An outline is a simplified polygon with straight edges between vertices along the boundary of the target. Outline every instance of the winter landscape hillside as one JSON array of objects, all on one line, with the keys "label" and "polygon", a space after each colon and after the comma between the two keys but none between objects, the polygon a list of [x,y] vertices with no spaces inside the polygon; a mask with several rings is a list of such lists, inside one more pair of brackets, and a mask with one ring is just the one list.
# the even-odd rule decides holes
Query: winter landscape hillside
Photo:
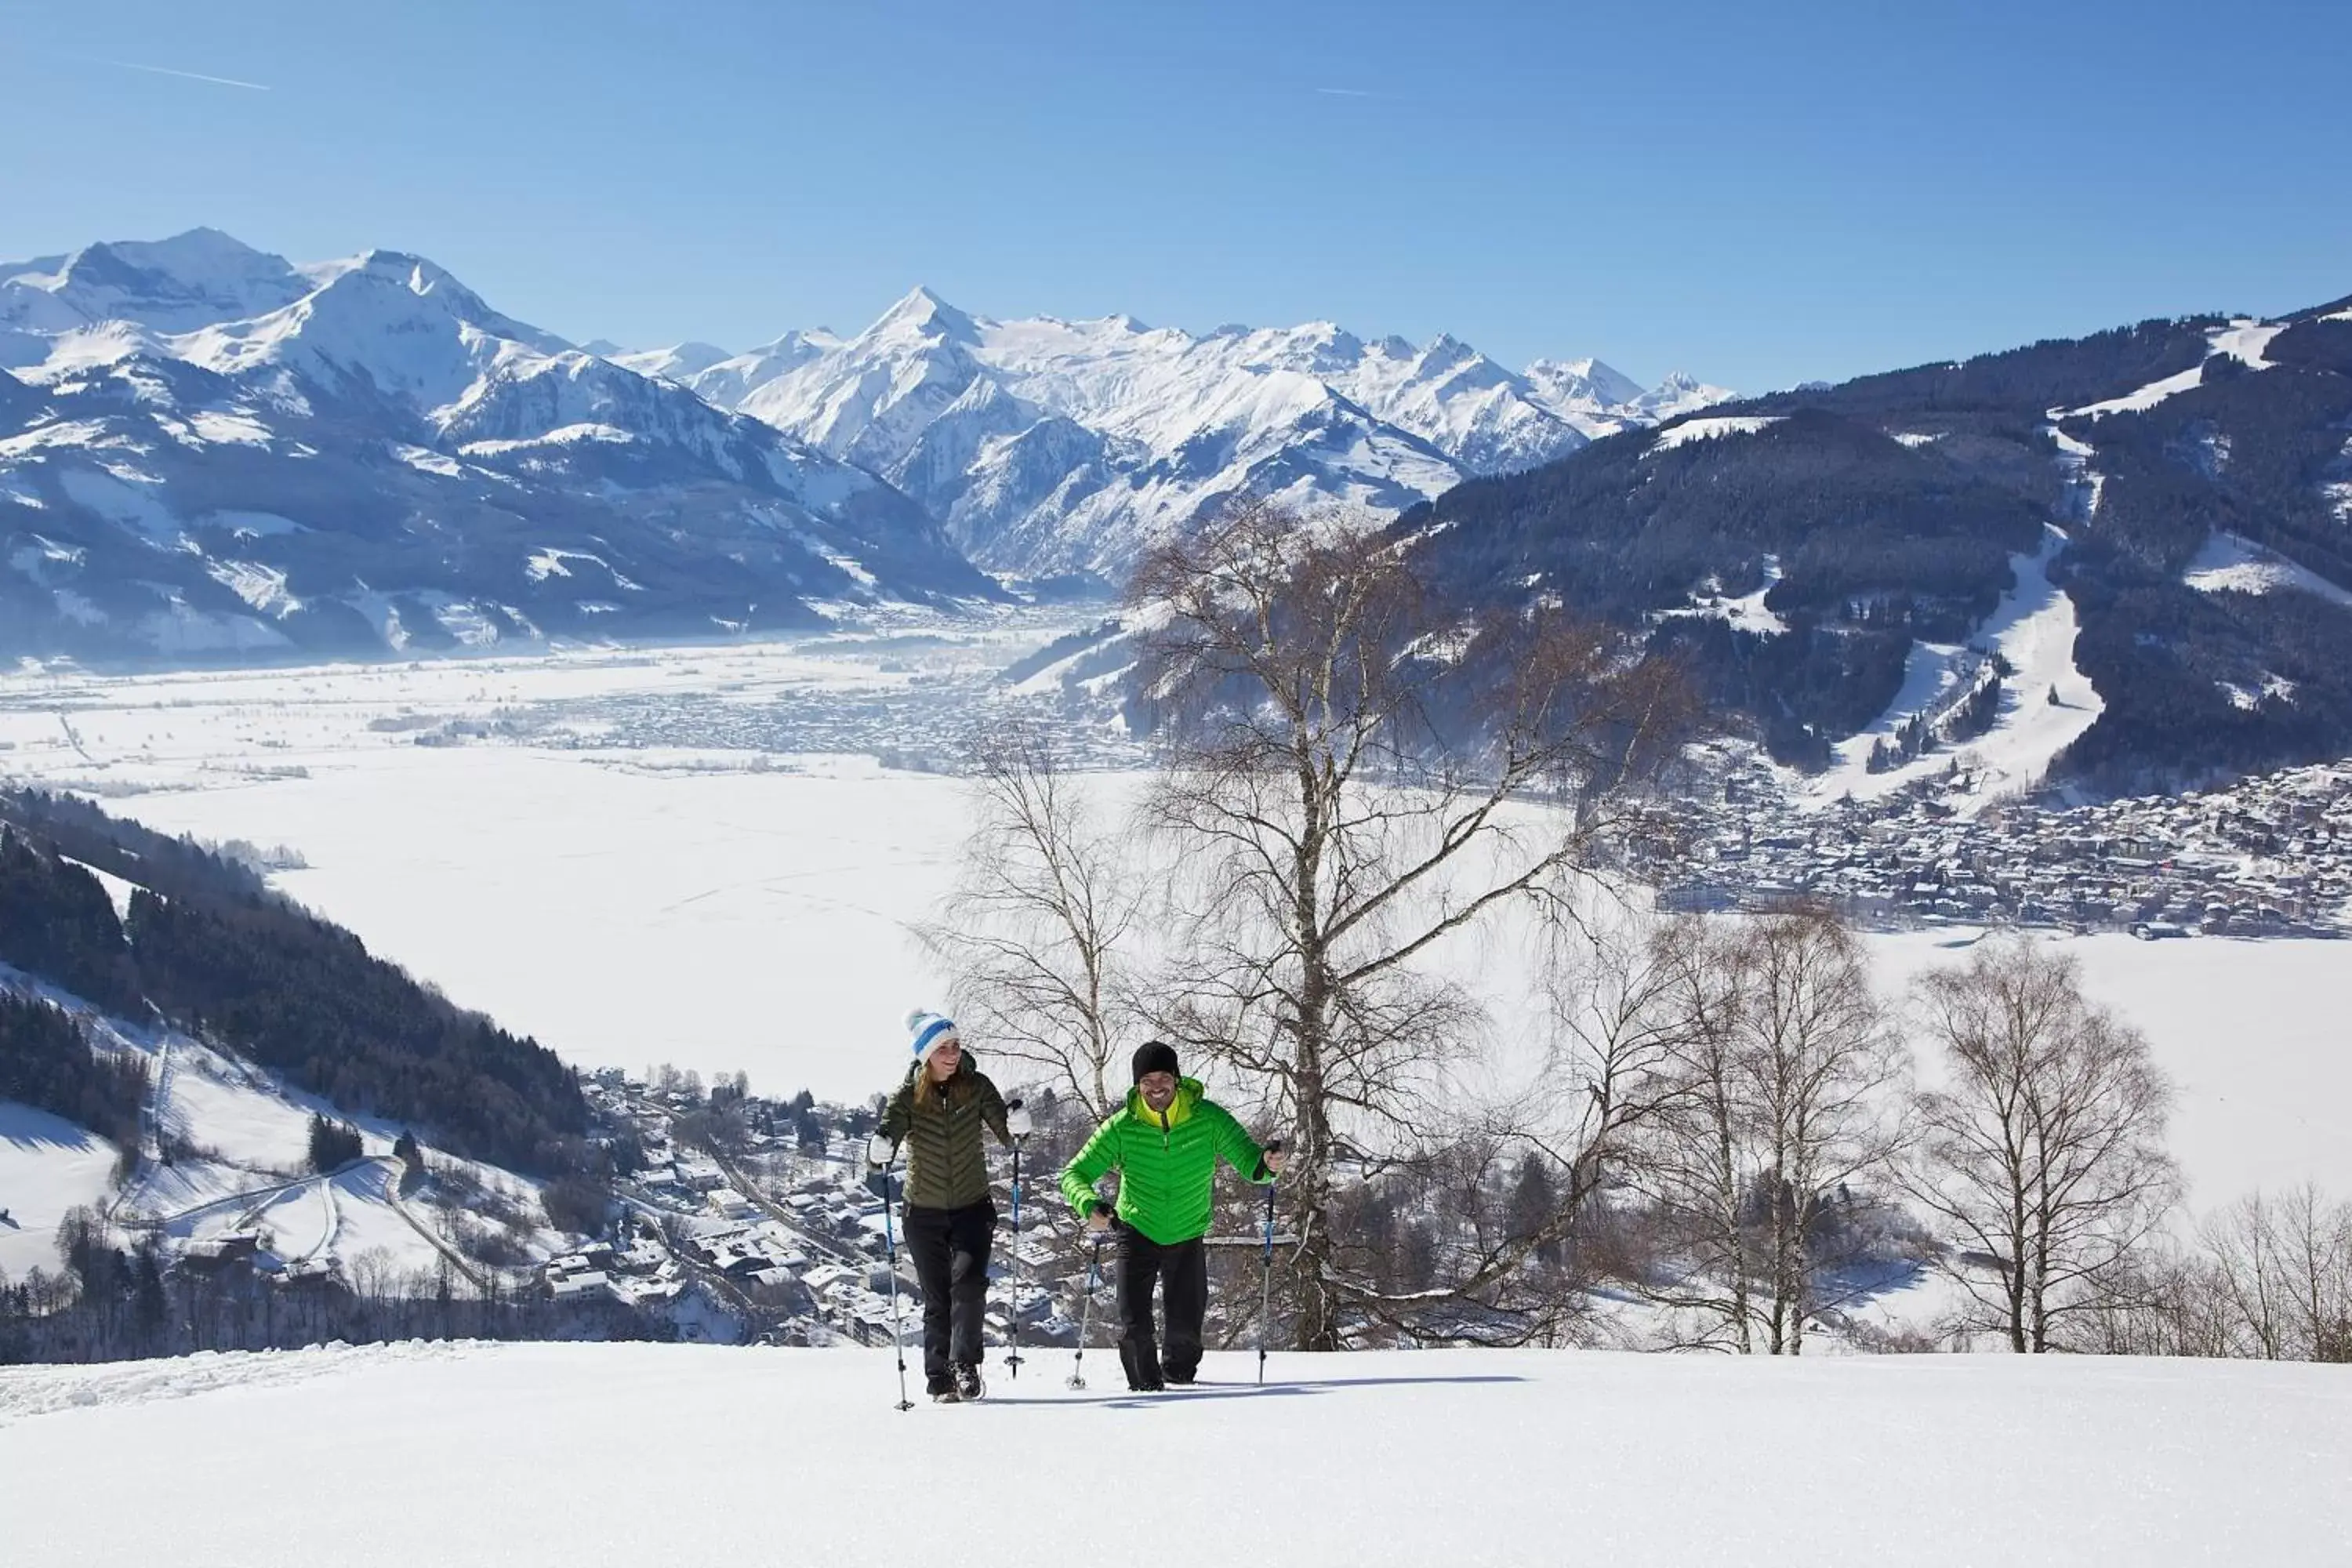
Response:
[{"label": "winter landscape hillside", "polygon": [[[2352,774],[2325,764],[2170,800],[2102,797],[2098,784],[2334,755],[2330,688],[2305,639],[2343,630],[2324,536],[2295,520],[2333,495],[2320,437],[2344,376],[2327,310],[2277,321],[2175,322],[1694,413],[1711,389],[1640,390],[1592,363],[1509,374],[1453,341],[1364,342],[1329,326],[1192,336],[1129,321],[977,319],[919,289],[860,334],[794,333],[760,352],[577,350],[495,311],[427,261],[383,253],[300,268],[206,232],[28,263],[4,280],[21,435],[6,442],[23,665],[0,681],[0,773],[247,854],[248,896],[289,895],[596,1081],[530,1134],[490,1133],[424,1101],[223,1026],[249,999],[5,951],[50,1037],[69,1017],[118,1082],[11,1110],[13,1215],[0,1266],[154,1300],[164,1270],[232,1270],[175,1347],[278,1342],[273,1290],[314,1280],[361,1338],[463,1321],[504,1335],[869,1341],[892,1330],[872,1205],[845,1154],[898,1015],[970,984],[924,928],[966,866],[974,755],[1036,726],[1112,819],[1145,797],[1166,754],[1145,660],[1162,608],[1053,603],[1251,495],[1305,540],[1345,504],[1392,531],[1341,528],[1341,555],[1406,560],[1448,623],[1397,643],[1392,666],[1492,693],[1509,617],[1580,614],[1648,663],[1687,669],[1705,714],[1641,830],[1589,866],[1611,921],[1666,910],[1834,910],[1889,1010],[2020,931],[2132,1026],[2176,1093],[2162,1155],[2187,1201],[2166,1226],[2189,1246],[2258,1194],[2352,1185],[2320,1105],[2346,1089],[2322,1003],[2352,910]],[[1971,1342],[1954,1295],[1981,1267],[1876,1191],[1847,1215],[1811,1328],[1849,1349]],[[1473,1008],[1457,1030],[1496,1104],[1539,1095],[1560,1037],[1527,1026],[1560,975],[1512,923],[1423,965]],[[1633,1265],[1623,1301],[1549,1257],[1541,1337],[1609,1345],[1705,1342],[1708,1307]],[[133,964],[164,962],[192,894],[139,856],[34,843],[60,910],[110,898]],[[1079,1252],[1047,1226],[1034,1262],[1055,1284],[996,1319],[1071,1343]],[[2143,421],[2186,413],[2217,457],[2190,482],[2147,466]],[[126,638],[187,661],[266,655],[247,672],[91,674]],[[246,606],[125,618],[163,569]],[[2148,716],[2210,679],[2221,723],[2156,729]],[[2287,496],[2286,524],[2180,522],[2164,509],[2264,506]],[[2143,619],[2211,601],[2227,610],[2168,642]],[[451,521],[426,515],[416,487],[495,499]],[[406,654],[406,663],[289,664],[301,651]],[[715,611],[710,569],[746,578],[740,615]],[[2146,582],[2146,552],[2193,543],[2172,580]],[[148,1343],[101,1319],[60,1345]],[[300,477],[317,513],[246,489]],[[681,576],[649,588],[645,552],[671,551]],[[438,551],[439,587],[387,592]],[[1549,1202],[1538,1161],[1513,1202]],[[2330,1354],[2329,1306],[2305,1338]]]},{"label": "winter landscape hillside", "polygon": [[[896,1373],[876,1346],[913,1329],[910,1279],[895,1311],[882,1210],[855,1160],[868,1100],[901,1060],[898,1016],[957,982],[915,931],[950,891],[964,860],[972,747],[1021,723],[1042,723],[1114,814],[1150,788],[1156,753],[1124,721],[1096,611],[993,602],[928,608],[881,598],[798,639],[201,672],[97,675],[61,659],[0,676],[0,772],[140,824],[236,847],[241,886],[270,888],[544,1044],[580,1075],[593,1186],[573,1155],[481,1155],[483,1130],[439,1113],[385,1114],[386,1090],[308,1078],[273,1050],[266,1010],[182,1012],[191,995],[163,965],[199,893],[163,847],[58,843],[55,874],[31,872],[94,924],[120,921],[141,984],[106,1001],[110,971],[0,918],[10,1007],[50,1008],[77,1048],[133,1087],[111,1137],[94,1123],[0,1102],[0,1339],[61,1363],[170,1350],[170,1360],[0,1368],[0,1451],[10,1473],[57,1489],[105,1463],[156,1477],[152,1507],[105,1551],[170,1552],[176,1562],[252,1561],[244,1518],[206,1507],[250,1478],[351,1552],[542,1561],[740,1547],[741,1521],[722,1508],[617,1525],[593,1510],[509,1531],[504,1486],[436,1485],[423,1503],[382,1454],[430,1451],[460,1477],[520,1464],[586,1481],[593,1491],[761,1486],[783,1561],[865,1550],[910,1465],[936,1458],[956,1507],[985,1513],[1002,1481],[940,1420],[1013,1423],[988,1446],[1118,1450],[1300,1562],[1518,1562],[1545,1558],[1572,1510],[1580,1536],[1629,1563],[1898,1552],[1914,1561],[2326,1561],[2352,1542],[2329,1480],[2349,1458],[2346,1403],[2323,1369],[2244,1361],[1857,1357],[1844,1352],[1983,1347],[1985,1263],[1874,1194],[1810,1285],[1808,1356],[1768,1376],[1767,1358],[1632,1356],[1618,1349],[1719,1343],[1686,1275],[1532,1258],[1522,1281],[1553,1307],[1504,1336],[1580,1349],[1274,1351],[1262,1385],[1245,1348],[1213,1354],[1207,1387],[1141,1399],[1117,1388],[1085,1249],[1050,1198],[1000,1256],[989,1331],[991,1398],[982,1411],[893,1409]],[[2148,1043],[2178,1090],[2166,1137],[2185,1195],[2157,1249],[2163,1289],[2228,1301],[2244,1239],[2320,1226],[2315,1289],[2352,1281],[2352,1250],[2326,1239],[2352,1184],[2342,1140],[2323,1109],[2352,1092],[2327,1001],[2342,966],[2342,826],[2352,777],[2252,780],[2199,803],[2125,801],[2053,811],[2046,829],[2013,805],[2098,710],[2000,707],[1977,739],[1969,776],[1848,759],[1825,778],[1802,776],[1734,744],[1684,799],[1708,847],[1675,863],[1759,909],[1796,888],[1877,911],[1860,939],[1872,984],[1890,1001],[2000,942],[2015,920]],[[1448,952],[1450,973],[1486,1008],[1486,1092],[1541,1094],[1550,1067],[1526,1022],[1539,972],[1525,932]],[[2017,560],[1987,635],[2027,678],[2080,691],[2064,600],[2043,576],[2056,542]],[[2336,1355],[2333,1294],[2308,1331],[2217,1306],[2200,1355]],[[1664,1478],[1738,1470],[1761,1444],[1802,1444],[1795,1480],[1694,1508]],[[1875,859],[1934,858],[1933,835],[1973,833],[1950,875],[1874,904]],[[1254,1248],[1218,1262],[1212,1332],[1250,1345]],[[1428,1194],[1402,1214],[1391,1288],[1409,1293],[1440,1253]],[[2212,935],[2153,942],[2129,934],[2198,887],[2223,912],[2186,922]],[[1057,1550],[1113,1551],[1131,1522],[1080,1510]],[[2116,842],[2196,849],[2109,887]],[[1075,1100],[1049,1115],[1037,1160],[1050,1168],[1084,1134]],[[1034,1531],[1008,1521],[967,1553],[975,1561],[1027,1561]],[[52,1561],[93,1560],[62,1521],[30,1527]],[[1489,1200],[1523,1204],[1528,1164],[1479,1181]],[[1774,620],[1766,594],[1723,611],[1727,622]],[[1475,1521],[1423,1500],[1492,1495]],[[1638,911],[1653,896],[1615,882],[1610,906]],[[2054,879],[2011,882],[2008,868],[2044,864]],[[1028,1349],[1015,1381],[1003,1349],[1016,1331]]]},{"label": "winter landscape hillside", "polygon": [[1715,703],[1746,713],[1774,755],[1864,796],[1949,767],[1993,723],[2038,732],[2024,765],[2117,794],[2341,756],[2352,749],[2352,712],[2341,672],[2352,667],[2352,555],[2346,554],[2347,420],[2352,420],[2352,314],[2340,300],[2270,320],[2219,316],[2168,321],[1738,401],[1669,426],[1601,440],[1539,470],[1468,482],[1400,523],[1454,589],[1523,604],[1553,597],[1640,626],[1691,663]]},{"label": "winter landscape hillside", "polygon": [[[730,1270],[774,1271],[799,1290],[759,1312],[847,1338],[886,1331],[877,1211],[837,1157],[855,1110],[892,1079],[898,1016],[951,990],[951,974],[911,934],[954,884],[973,798],[950,766],[977,735],[1024,717],[1063,718],[1060,689],[1000,679],[1072,622],[1008,610],[991,626],[960,617],[791,644],[180,676],[101,677],[51,671],[0,680],[0,755],[16,778],[101,799],[113,813],[210,842],[268,846],[269,883],[364,935],[372,949],[551,1047],[586,1075],[602,1134],[628,1138],[648,1162],[623,1188],[648,1221],[689,1216],[702,1239],[667,1237],[642,1258],[584,1253],[583,1229],[530,1214],[540,1181],[476,1165],[473,1179],[517,1189],[517,1248],[494,1266],[520,1289],[583,1279],[699,1338],[745,1332]],[[478,1273],[492,1267],[466,1247],[470,1185],[426,1135],[425,1169],[452,1173],[402,1207],[394,1121],[351,1114],[366,1142],[353,1170],[304,1176],[300,1129],[317,1107],[222,1048],[113,1020],[112,1038],[153,1063],[152,1114],[218,1166],[181,1161],[116,1196],[112,1147],[71,1124],[27,1122],[1,1173],[22,1194],[0,1268],[57,1269],[56,1226],[75,1205],[110,1205],[183,1255],[261,1226],[275,1262],[350,1269],[375,1247],[393,1249],[366,1267],[403,1278],[440,1272],[435,1237]],[[2279,932],[2159,942],[2049,924],[2036,939],[2080,963],[2090,994],[2143,1029],[2180,1092],[2167,1138],[2187,1183],[2187,1216],[2217,1215],[2244,1194],[2352,1188],[2344,1142],[2323,1110],[2352,1090],[2326,1001],[2345,958],[2339,939]],[[713,1087],[748,1072],[759,1115],[776,1119],[741,1177],[696,1153],[675,1111],[645,1109],[685,1071]],[[1512,938],[1463,952],[1462,971],[1493,1011],[1486,1039],[1501,1083],[1538,1083],[1540,1043],[1518,1031],[1534,973]],[[1864,936],[1874,982],[1892,999],[1920,974],[1965,963],[1989,928],[1927,910]],[[1907,1267],[1841,1286],[1853,1333],[1935,1335],[1951,1300],[1936,1275]],[[1096,743],[1088,788],[1117,812],[1148,784],[1146,752],[1109,734]],[[1580,1330],[1604,1343],[1646,1342],[1672,1330],[1630,1303]],[[1032,1341],[1074,1341],[1076,1296],[1065,1289],[1033,1299]],[[1034,1266],[1084,1271],[1049,1204]],[[1828,841],[1783,859],[1826,862]],[[748,1212],[765,1191],[780,1221]]]},{"label": "winter landscape hillside", "polygon": [[0,20],[0,1568],[1126,1563],[1762,1568],[2352,1566],[2352,294],[2350,8],[2152,3],[2038,8],[1275,5],[211,6],[114,0]]},{"label": "winter landscape hillside", "polygon": [[755,350],[578,348],[498,311],[428,259],[388,250],[299,266],[201,229],[0,267],[0,654],[211,662],[721,637],[854,623],[899,606],[978,612],[1009,598],[1114,593],[1142,552],[1241,495],[1399,523],[1445,592],[1486,607],[1553,598],[1633,626],[1691,665],[1725,722],[1761,738],[1775,757],[1868,797],[1943,770],[2000,717],[2009,790],[2048,775],[2121,794],[2332,758],[2352,749],[2352,566],[2341,548],[2352,325],[2339,301],[2275,318],[2184,318],[1744,400],[1679,376],[1646,392],[1600,362],[1540,360],[1515,373],[1454,339],[1362,339],[1332,323],[1193,333],[1125,318],[991,320],[917,288],[860,332],[797,330]]}]

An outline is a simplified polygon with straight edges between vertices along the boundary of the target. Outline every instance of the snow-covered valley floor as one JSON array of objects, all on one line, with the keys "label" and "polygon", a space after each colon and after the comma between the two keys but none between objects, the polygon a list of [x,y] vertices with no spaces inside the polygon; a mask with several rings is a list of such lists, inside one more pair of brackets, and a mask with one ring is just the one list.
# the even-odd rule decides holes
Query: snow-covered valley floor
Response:
[{"label": "snow-covered valley floor", "polygon": [[[982,1406],[897,1409],[887,1352],[730,1350],[642,1345],[392,1345],[123,1364],[0,1370],[0,1469],[12,1500],[6,1528],[11,1561],[231,1568],[329,1560],[353,1568],[467,1564],[954,1562],[961,1568],[1154,1559],[1215,1563],[1739,1565],[2337,1563],[2352,1560],[2352,1382],[2327,1367],[2079,1358],[1924,1357],[1783,1360],[1565,1352],[1418,1352],[1320,1357],[1276,1352],[1262,1390],[1247,1353],[1213,1354],[1196,1391],[1130,1397],[1107,1350],[1087,1354],[1088,1390],[1067,1390],[1068,1352],[1039,1356]],[[63,1500],[91,1497],[100,1476],[131,1482],[138,1502],[96,1521]]]},{"label": "snow-covered valley floor", "polygon": [[[945,980],[909,935],[950,886],[969,816],[959,781],[822,747],[888,735],[913,751],[952,756],[954,727],[998,711],[991,674],[1055,628],[1052,623],[811,644],[780,644],[131,678],[42,673],[0,676],[0,775],[100,794],[107,807],[168,831],[293,847],[308,866],[277,874],[276,884],[448,993],[585,1067],[674,1064],[706,1074],[746,1070],[758,1091],[862,1100],[896,1070],[903,1013],[945,1000]],[[2172,1131],[2199,1211],[2303,1180],[2352,1191],[2352,1143],[2330,1111],[2352,1093],[2337,1000],[2352,973],[2352,948],[2339,942],[2221,940],[2149,943],[2111,934],[2055,940],[2082,962],[2090,993],[2145,1031],[2182,1089]],[[1965,963],[1975,930],[1944,928],[1868,938],[1883,991],[1892,999],[1925,967]],[[1498,1007],[1525,1003],[1504,942],[1465,956]],[[424,746],[416,739],[471,722],[507,729]],[[1099,776],[1105,796],[1131,799],[1133,774]],[[906,697],[895,718],[866,711],[877,692]]]}]

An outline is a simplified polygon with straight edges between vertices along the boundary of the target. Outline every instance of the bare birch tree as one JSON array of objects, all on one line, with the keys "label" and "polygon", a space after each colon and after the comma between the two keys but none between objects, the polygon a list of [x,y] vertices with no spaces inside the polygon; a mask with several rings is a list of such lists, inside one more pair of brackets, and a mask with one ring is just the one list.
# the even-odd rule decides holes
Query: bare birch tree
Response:
[{"label": "bare birch tree", "polygon": [[1688,1094],[1686,1064],[1691,1037],[1713,1017],[1705,999],[1691,993],[1691,948],[1706,935],[1696,920],[1660,921],[1603,905],[1577,921],[1549,923],[1543,980],[1552,1021],[1552,1046],[1542,1080],[1549,1092],[1540,1104],[1550,1115],[1522,1114],[1510,1128],[1563,1173],[1553,1189],[1554,1213],[1538,1227],[1530,1215],[1524,1228],[1548,1241],[1556,1235],[1574,1239],[1575,1221],[1605,1184],[1628,1184],[1649,1154],[1649,1131],[1684,1111]]},{"label": "bare birch tree", "polygon": [[1825,911],[1803,910],[1764,918],[1742,933],[1736,949],[1745,1000],[1736,1018],[1741,1085],[1749,1105],[1760,1165],[1757,1195],[1765,1210],[1769,1289],[1762,1316],[1769,1352],[1801,1354],[1809,1314],[1815,1309],[1819,1241],[1831,1201],[1852,1182],[1886,1172],[1901,1141],[1900,1100],[1908,1084],[1903,1051],[1869,983],[1866,963],[1852,931]]},{"label": "bare birch tree", "polygon": [[2316,1188],[2307,1184],[2274,1199],[2254,1193],[2208,1221],[2201,1230],[2223,1309],[2229,1352],[2273,1360],[2352,1361],[2352,1203],[2331,1204]]},{"label": "bare birch tree", "polygon": [[917,936],[950,974],[950,1004],[972,1037],[998,1055],[1040,1068],[1100,1118],[1125,1089],[1107,1075],[1123,1037],[1135,1033],[1129,947],[1140,899],[1137,867],[1076,780],[1061,767],[1047,736],[1034,728],[1015,725],[982,744],[975,752],[971,791],[974,821],[954,885],[938,918],[918,928]]},{"label": "bare birch tree", "polygon": [[1753,1177],[1752,1131],[1739,1058],[1740,1013],[1747,1000],[1732,931],[1689,917],[1658,933],[1654,961],[1671,986],[1667,1030],[1675,1091],[1647,1136],[1633,1178],[1655,1207],[1667,1247],[1663,1269],[1642,1282],[1644,1295],[1696,1323],[1696,1331],[1676,1331],[1687,1344],[1751,1352],[1756,1345],[1752,1287],[1759,1270],[1744,1199]]},{"label": "bare birch tree", "polygon": [[2162,1142],[2172,1091],[2138,1033],[2084,996],[2075,963],[2017,936],[1981,942],[1967,967],[1929,973],[1915,987],[1927,1035],[1942,1047],[1943,1083],[1916,1100],[1923,1138],[1911,1195],[1958,1236],[1967,1255],[1990,1261],[1993,1279],[1965,1262],[1953,1272],[1984,1316],[1975,1325],[2004,1333],[2015,1352],[2042,1352],[2062,1343],[2068,1321],[2108,1304],[2137,1274],[2131,1264],[2178,1198],[2178,1173]]},{"label": "bare birch tree", "polygon": [[1661,955],[1675,974],[1683,1023],[1674,1037],[1680,1091],[1671,1114],[1656,1121],[1641,1178],[1661,1210],[1679,1252],[1672,1276],[1651,1285],[1653,1299],[1694,1312],[1702,1327],[1693,1342],[1752,1352],[1800,1354],[1817,1297],[1822,1234],[1849,1184],[1885,1173],[1901,1139],[1900,1104],[1907,1086],[1905,1056],[1871,987],[1859,943],[1843,925],[1824,911],[1802,910],[1736,923],[1685,922],[1672,933]]},{"label": "bare birch tree", "polygon": [[1423,1146],[1449,1114],[1477,1008],[1428,965],[1440,943],[1476,930],[1508,904],[1569,908],[1573,883],[1607,852],[1642,784],[1671,752],[1685,718],[1682,682],[1616,631],[1542,608],[1528,616],[1461,612],[1426,592],[1403,548],[1355,521],[1309,521],[1255,500],[1239,503],[1145,558],[1129,591],[1146,626],[1139,674],[1164,757],[1143,815],[1166,858],[1174,968],[1161,1027],[1270,1089],[1271,1110],[1296,1133],[1296,1174],[1285,1181],[1297,1226],[1296,1338],[1302,1349],[1338,1348],[1352,1305],[1372,1295],[1336,1231],[1335,1156],[1346,1142],[1381,1155]]},{"label": "bare birch tree", "polygon": [[1487,1105],[1465,1105],[1412,1145],[1349,1163],[1362,1177],[1335,1194],[1338,1264],[1352,1283],[1345,1305],[1358,1342],[1579,1343],[1608,1330],[1593,1314],[1591,1287],[1628,1262],[1605,1193],[1626,1191],[1645,1122],[1664,1113],[1677,1089],[1671,1036],[1679,1022],[1672,976],[1659,960],[1659,923],[1597,889],[1579,920],[1545,921],[1534,934],[1543,1013],[1519,1025],[1543,1037],[1540,1058],[1526,1083]]}]

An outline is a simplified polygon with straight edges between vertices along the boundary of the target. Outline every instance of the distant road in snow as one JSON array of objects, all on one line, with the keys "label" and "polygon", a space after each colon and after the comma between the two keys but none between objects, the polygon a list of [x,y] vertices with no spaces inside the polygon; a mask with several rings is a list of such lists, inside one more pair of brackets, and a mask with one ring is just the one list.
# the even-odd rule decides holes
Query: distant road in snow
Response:
[{"label": "distant road in snow", "polygon": [[488,1289],[489,1280],[482,1269],[410,1209],[398,1190],[404,1167],[400,1161],[383,1155],[373,1161],[382,1169],[384,1199],[388,1206],[452,1266],[456,1271],[480,1289]]}]

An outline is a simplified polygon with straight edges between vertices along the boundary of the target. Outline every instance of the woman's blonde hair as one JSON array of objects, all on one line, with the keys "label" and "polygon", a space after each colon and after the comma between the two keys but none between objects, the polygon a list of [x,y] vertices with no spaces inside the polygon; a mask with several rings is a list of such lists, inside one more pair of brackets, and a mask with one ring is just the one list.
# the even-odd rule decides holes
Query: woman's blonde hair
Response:
[{"label": "woman's blonde hair", "polygon": [[958,1070],[942,1082],[929,1071],[929,1061],[926,1058],[916,1062],[914,1068],[913,1103],[919,1108],[928,1099],[943,1106],[950,1100],[961,1105],[974,1092],[972,1076],[960,1061]]}]

